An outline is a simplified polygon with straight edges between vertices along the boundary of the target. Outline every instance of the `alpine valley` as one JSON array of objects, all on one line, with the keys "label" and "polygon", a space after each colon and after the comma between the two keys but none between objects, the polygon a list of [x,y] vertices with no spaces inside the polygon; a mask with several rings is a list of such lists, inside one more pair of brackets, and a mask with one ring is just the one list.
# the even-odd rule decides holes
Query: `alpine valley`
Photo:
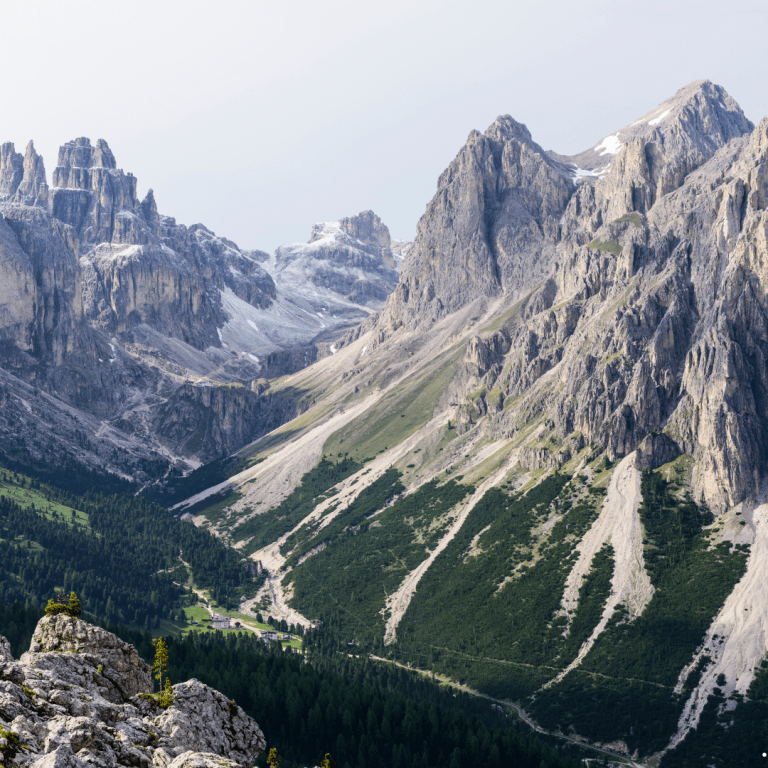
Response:
[{"label": "alpine valley", "polygon": [[62,146],[50,185],[32,142],[23,157],[9,143],[0,147],[0,463],[56,486],[62,473],[121,479],[126,490],[171,510],[172,532],[187,519],[213,534],[222,552],[261,575],[252,591],[238,580],[218,601],[239,600],[238,612],[314,629],[314,643],[344,658],[361,655],[443,676],[516,711],[541,732],[604,750],[590,756],[638,766],[761,766],[768,743],[768,268],[768,118],[754,126],[723,88],[703,79],[688,85],[654,109],[574,157],[542,149],[522,123],[502,115],[483,133],[474,130],[439,180],[412,242],[394,241],[372,211],[312,227],[309,243],[283,245],[273,254],[243,249],[199,224],[187,227],[159,213],[152,192],[139,201],[134,176],[119,169],[107,143],[80,138]]}]

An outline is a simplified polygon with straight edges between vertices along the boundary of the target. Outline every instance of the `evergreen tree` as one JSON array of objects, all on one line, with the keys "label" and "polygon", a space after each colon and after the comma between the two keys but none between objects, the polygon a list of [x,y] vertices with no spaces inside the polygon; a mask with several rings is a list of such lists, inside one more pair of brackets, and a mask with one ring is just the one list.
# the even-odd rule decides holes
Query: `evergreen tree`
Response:
[{"label": "evergreen tree", "polygon": [[171,685],[170,678],[166,676],[165,681],[165,685],[160,695],[159,702],[161,708],[166,709],[173,705],[174,701],[174,693]]},{"label": "evergreen tree", "polygon": [[64,604],[60,603],[56,603],[52,598],[50,598],[45,608],[45,612],[46,616],[51,616],[67,612],[68,606]]},{"label": "evergreen tree", "polygon": [[72,617],[77,618],[82,614],[82,608],[81,604],[74,591],[71,591],[66,612]]},{"label": "evergreen tree", "polygon": [[163,678],[168,668],[169,663],[167,646],[163,638],[159,637],[153,641],[155,652],[154,662],[152,666],[152,670],[155,678],[159,681],[161,692],[163,689]]}]

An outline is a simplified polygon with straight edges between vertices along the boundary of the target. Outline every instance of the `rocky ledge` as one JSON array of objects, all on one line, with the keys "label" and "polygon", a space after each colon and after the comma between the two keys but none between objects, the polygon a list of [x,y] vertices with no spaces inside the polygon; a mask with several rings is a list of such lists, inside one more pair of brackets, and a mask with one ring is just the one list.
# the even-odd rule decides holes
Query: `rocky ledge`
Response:
[{"label": "rocky ledge", "polygon": [[174,702],[164,710],[152,696],[151,669],[138,655],[134,647],[102,629],[65,615],[45,617],[38,623],[28,652],[15,662],[6,639],[0,635],[0,760],[1,764],[48,768],[70,768],[130,766],[134,768],[230,768],[252,766],[267,744],[257,724],[234,702],[195,679],[173,686]]}]

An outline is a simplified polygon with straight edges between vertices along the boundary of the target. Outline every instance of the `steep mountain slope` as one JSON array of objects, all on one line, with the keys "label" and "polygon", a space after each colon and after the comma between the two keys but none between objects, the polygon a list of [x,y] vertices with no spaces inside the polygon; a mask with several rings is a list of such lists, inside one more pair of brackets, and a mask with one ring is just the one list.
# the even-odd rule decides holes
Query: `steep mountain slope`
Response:
[{"label": "steep mountain slope", "polygon": [[[277,384],[305,393],[306,413],[239,453],[259,463],[191,499],[201,524],[210,524],[270,570],[269,590],[309,619],[324,618],[346,640],[380,647],[385,639],[415,662],[462,677],[485,691],[524,702],[543,723],[647,758],[674,746],[697,721],[709,696],[722,696],[721,712],[729,712],[746,693],[767,648],[765,601],[751,586],[766,563],[757,535],[766,452],[766,227],[768,119],[754,127],[721,87],[701,80],[573,159],[542,151],[522,124],[502,116],[483,135],[475,131],[441,178],[402,267],[399,284],[382,310],[346,337],[336,354]],[[205,509],[207,493],[238,491],[214,512]]]}]

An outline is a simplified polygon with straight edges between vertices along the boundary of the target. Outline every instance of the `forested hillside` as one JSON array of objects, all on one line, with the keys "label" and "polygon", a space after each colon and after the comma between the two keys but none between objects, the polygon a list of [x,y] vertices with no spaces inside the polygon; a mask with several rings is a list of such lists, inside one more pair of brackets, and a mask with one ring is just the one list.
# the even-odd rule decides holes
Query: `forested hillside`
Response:
[{"label": "forested hillside", "polygon": [[[340,768],[463,768],[471,763],[496,768],[578,768],[580,747],[564,748],[574,756],[570,757],[530,733],[529,729],[486,701],[439,686],[397,667],[322,651],[311,642],[310,664],[289,652],[266,646],[252,635],[215,632],[183,638],[166,637],[170,663],[168,674],[175,683],[194,677],[233,698],[262,728],[269,748],[277,748],[283,768],[294,768],[319,763],[329,751]],[[15,656],[27,648],[41,610],[18,603],[11,605],[0,603],[0,633],[9,635]],[[155,656],[150,633],[111,625],[107,627],[132,644],[148,662]],[[266,751],[257,764],[266,765]]]},{"label": "forested hillside", "polygon": [[[244,570],[241,556],[208,533],[187,522],[178,521],[164,509],[136,496],[93,493],[73,494],[8,470],[0,470],[0,600],[42,603],[57,590],[77,592],[92,615],[145,628],[156,628],[161,620],[170,618],[195,599],[184,585],[192,574],[196,586],[208,589],[219,605],[236,607],[241,595],[252,596],[260,584]],[[180,560],[180,554],[193,571],[191,575]]]}]

